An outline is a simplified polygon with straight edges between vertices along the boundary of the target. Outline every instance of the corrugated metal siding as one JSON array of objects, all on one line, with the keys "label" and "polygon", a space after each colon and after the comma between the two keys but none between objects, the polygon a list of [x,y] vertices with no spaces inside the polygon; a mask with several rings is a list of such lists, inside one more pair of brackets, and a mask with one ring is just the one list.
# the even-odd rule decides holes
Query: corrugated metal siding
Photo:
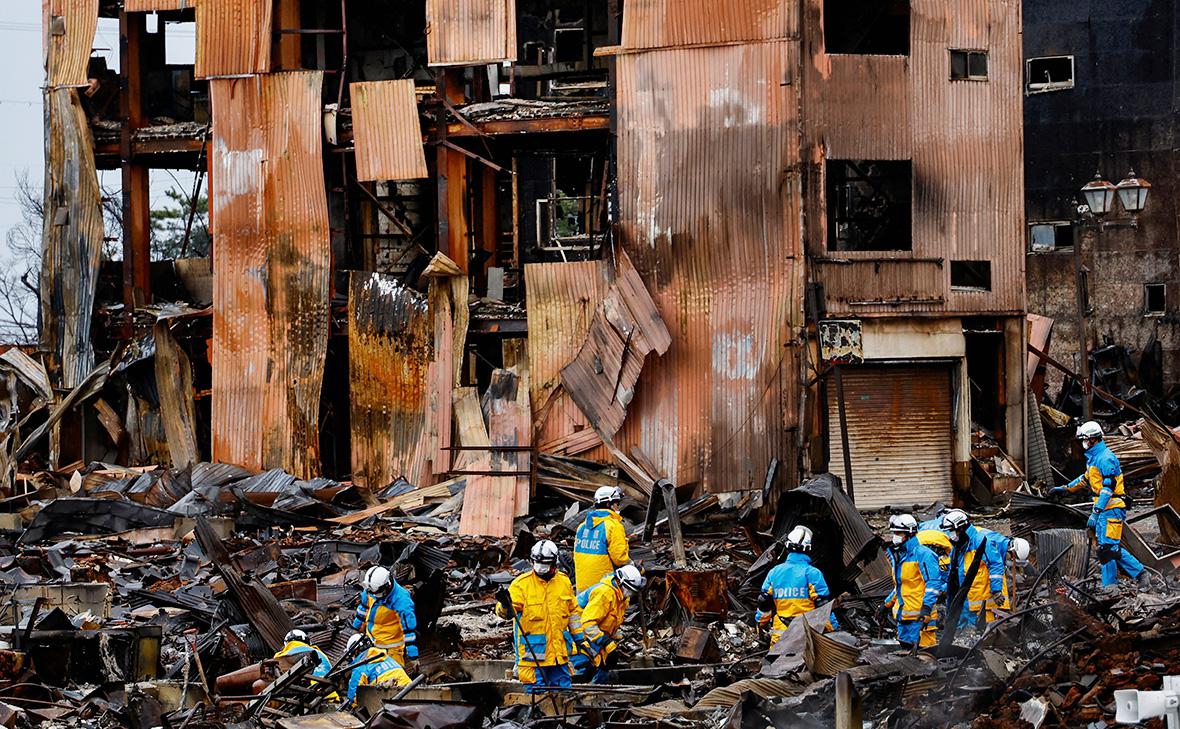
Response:
[{"label": "corrugated metal siding", "polygon": [[349,352],[350,418],[352,453],[352,480],[362,490],[370,492],[383,489],[399,476],[415,485],[422,485],[430,449],[424,444],[428,370],[434,355],[434,337],[432,321],[425,296],[404,286],[394,277],[375,273],[351,272],[349,293]]},{"label": "corrugated metal siding", "polygon": [[271,70],[272,22],[273,0],[196,0],[196,48],[195,75],[198,79],[264,73]]},{"label": "corrugated metal siding", "polygon": [[40,283],[41,345],[49,354],[50,369],[60,371],[61,386],[75,388],[94,367],[94,355],[91,345],[91,322],[104,232],[100,192],[97,176],[90,128],[76,88],[60,88],[45,92],[46,137],[45,147],[43,255]]},{"label": "corrugated metal siding", "polygon": [[[911,4],[911,49],[909,57],[825,55],[823,41],[821,0],[805,1],[804,144],[809,167],[806,216],[808,248],[820,255],[847,255],[826,252],[826,217],[824,213],[824,159],[911,159],[913,164],[913,248],[907,255],[920,259],[944,259],[948,264],[920,299],[942,299],[939,305],[851,307],[842,304],[861,292],[893,287],[907,276],[894,266],[879,272],[898,280],[879,280],[877,270],[860,269],[869,275],[857,280],[819,278],[828,293],[839,293],[826,304],[833,315],[903,315],[909,312],[958,314],[1019,313],[1025,307],[1023,206],[1022,65],[1019,3],[1014,0],[917,0]],[[989,78],[987,82],[950,81],[948,52],[950,48],[987,49],[989,57]],[[950,288],[950,260],[991,261],[991,292],[959,292]],[[824,266],[819,276],[845,276],[851,272]],[[908,281],[925,280],[925,275],[915,271]]]},{"label": "corrugated metal siding", "polygon": [[370,82],[350,84],[357,177],[362,181],[417,179],[428,177],[416,98],[412,79]]},{"label": "corrugated metal siding", "polygon": [[320,101],[323,77],[321,72],[296,72],[212,82],[213,123],[213,234],[219,242],[214,251],[214,324],[212,434],[214,459],[260,470],[278,466],[303,479],[318,474],[319,404],[328,331],[329,244],[326,195],[322,166]]},{"label": "corrugated metal siding", "polygon": [[197,0],[124,0],[124,8],[126,12],[151,11],[181,10],[195,6]]},{"label": "corrugated metal siding", "polygon": [[674,342],[665,356],[649,359],[620,437],[624,444],[635,444],[676,483],[702,482],[711,491],[761,488],[771,458],[793,463],[793,440],[789,434],[797,421],[797,352],[787,345],[802,315],[796,83],[791,83],[798,49],[789,41],[634,53],[618,57],[618,167],[623,243],[656,302]]},{"label": "corrugated metal siding", "polygon": [[[936,261],[860,260],[852,258],[838,259],[813,259],[813,272],[816,279],[823,283],[825,299],[829,312],[848,312],[889,311],[905,313],[920,311],[936,311],[941,308],[945,300],[943,295],[946,266]],[[842,253],[831,253],[836,257]]]},{"label": "corrugated metal siding", "polygon": [[624,8],[621,46],[630,49],[647,49],[680,46],[718,44],[760,40],[782,39],[794,36],[797,31],[797,4],[783,0],[727,0],[721,3],[710,0],[628,0]]},{"label": "corrugated metal siding", "polygon": [[51,89],[66,86],[78,87],[87,85],[88,65],[96,32],[99,6],[99,0],[43,0],[43,22],[45,61],[47,72],[48,85]]},{"label": "corrugated metal siding", "polygon": [[[855,504],[860,509],[873,509],[892,505],[928,504],[938,499],[950,504],[953,495],[951,475],[953,428],[951,371],[946,365],[878,367],[844,367],[843,376]],[[835,382],[828,380],[829,471],[843,473],[843,457]]]},{"label": "corrugated metal siding", "polygon": [[426,0],[428,64],[432,66],[481,64],[517,60],[516,16],[516,0]]},{"label": "corrugated metal siding", "polygon": [[[527,341],[530,372],[530,399],[534,416],[535,442],[540,446],[558,441],[579,431],[590,429],[589,421],[560,385],[560,370],[576,356],[587,334],[591,322],[609,286],[609,264],[606,260],[577,262],[526,264],[524,268],[529,336]],[[585,457],[607,459],[606,450],[599,446]]]}]

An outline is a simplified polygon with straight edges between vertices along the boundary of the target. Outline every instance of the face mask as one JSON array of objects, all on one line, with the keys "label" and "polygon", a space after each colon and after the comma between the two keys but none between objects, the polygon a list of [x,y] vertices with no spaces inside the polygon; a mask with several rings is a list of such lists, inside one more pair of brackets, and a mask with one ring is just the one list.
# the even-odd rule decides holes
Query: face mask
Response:
[{"label": "face mask", "polygon": [[953,543],[957,543],[959,540],[959,534],[956,532],[952,532],[948,535],[948,539]]},{"label": "face mask", "polygon": [[553,576],[555,569],[553,565],[544,563],[534,562],[533,565],[534,572],[542,579],[549,580]]},{"label": "face mask", "polygon": [[899,546],[903,544],[906,540],[905,535],[898,533],[891,533],[891,544],[894,546]]}]

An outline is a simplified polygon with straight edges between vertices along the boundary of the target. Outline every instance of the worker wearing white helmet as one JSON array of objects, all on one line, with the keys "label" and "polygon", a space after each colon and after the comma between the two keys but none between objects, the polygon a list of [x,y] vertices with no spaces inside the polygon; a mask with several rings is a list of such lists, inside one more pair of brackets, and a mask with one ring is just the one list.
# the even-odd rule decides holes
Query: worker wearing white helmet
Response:
[{"label": "worker wearing white helmet", "polygon": [[[770,625],[770,646],[774,645],[786,632],[791,620],[822,605],[830,599],[830,591],[822,571],[812,565],[811,552],[813,533],[808,527],[800,525],[795,527],[788,533],[785,543],[787,555],[785,560],[771,569],[764,581],[760,590],[755,618],[759,625]],[[833,613],[826,629],[838,629],[838,623]]]},{"label": "worker wearing white helmet", "polygon": [[350,637],[345,652],[351,655],[348,665],[355,664],[350,673],[346,697],[348,704],[355,705],[359,687],[367,685],[386,685],[407,686],[411,680],[401,664],[386,650],[370,645],[362,648],[359,644],[366,638],[358,633]]},{"label": "worker wearing white helmet", "polygon": [[602,486],[595,491],[594,508],[586,512],[583,520],[576,530],[574,546],[574,567],[576,579],[576,588],[579,593],[594,586],[604,577],[630,561],[627,537],[618,508],[623,496],[621,489],[615,486]]},{"label": "worker wearing white helmet", "polygon": [[367,570],[361,581],[362,590],[353,621],[353,628],[367,636],[376,647],[387,651],[402,666],[406,666],[406,659],[417,660],[416,629],[417,625],[414,602],[408,590],[396,582],[390,570],[382,566],[374,566]]},{"label": "worker wearing white helmet", "polygon": [[607,661],[616,649],[615,639],[622,625],[630,599],[639,593],[647,581],[635,565],[623,565],[587,590],[578,593],[577,598],[585,640],[570,661],[576,675],[590,675],[593,683],[606,683],[608,679]]},{"label": "worker wearing white helmet", "polygon": [[951,572],[948,596],[951,600],[960,587],[965,584],[974,567],[974,571],[959,620],[959,627],[974,626],[981,628],[995,616],[988,608],[989,604],[1007,610],[1007,596],[1004,580],[1005,565],[1003,555],[988,547],[988,532],[973,525],[968,515],[960,509],[952,509],[944,515],[942,525],[943,530],[954,545],[951,557]]},{"label": "worker wearing white helmet", "polygon": [[940,595],[944,589],[937,556],[932,550],[920,543],[917,537],[920,525],[911,514],[892,515],[889,522],[890,541],[887,553],[892,566],[893,589],[884,602],[896,622],[899,644],[910,649],[920,642],[922,628],[930,619]]},{"label": "worker wearing white helmet", "polygon": [[1029,542],[1021,537],[1009,537],[999,532],[978,526],[974,528],[984,536],[989,563],[999,563],[1003,565],[1001,596],[992,596],[987,601],[984,616],[986,623],[995,620],[995,609],[1006,610],[1010,608],[1009,593],[1010,578],[1014,575],[1013,568],[1027,564],[1031,549]]},{"label": "worker wearing white helmet", "polygon": [[530,551],[532,569],[516,577],[507,590],[501,588],[497,593],[496,613],[501,617],[513,619],[517,677],[530,693],[571,686],[570,656],[566,638],[567,633],[576,645],[585,641],[572,585],[568,577],[557,569],[559,553],[556,544],[547,539],[536,543]]},{"label": "worker wearing white helmet", "polygon": [[1092,511],[1086,526],[1094,531],[1098,546],[1098,557],[1102,567],[1102,583],[1103,587],[1117,584],[1120,568],[1133,579],[1138,579],[1141,587],[1149,585],[1149,574],[1135,557],[1121,547],[1121,540],[1126,511],[1124,479],[1119,460],[1105,443],[1101,426],[1093,421],[1087,421],[1078,427],[1076,434],[1085,452],[1086,464],[1085,472],[1065,486],[1051,489],[1050,495],[1058,495],[1083,491],[1088,486],[1093,498]]},{"label": "worker wearing white helmet", "polygon": [[284,639],[284,646],[274,654],[274,658],[298,655],[309,652],[314,652],[317,657],[317,665],[311,674],[316,677],[325,677],[331,669],[331,663],[324,652],[316,646],[309,643],[308,633],[300,629],[293,629],[287,633]]}]

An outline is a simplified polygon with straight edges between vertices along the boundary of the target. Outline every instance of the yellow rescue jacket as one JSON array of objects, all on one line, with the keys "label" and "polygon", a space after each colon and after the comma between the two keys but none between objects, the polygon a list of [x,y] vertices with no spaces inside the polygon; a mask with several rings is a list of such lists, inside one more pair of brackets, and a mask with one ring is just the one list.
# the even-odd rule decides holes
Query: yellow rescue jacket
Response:
[{"label": "yellow rescue jacket", "polygon": [[596,665],[602,665],[610,654],[616,649],[614,638],[622,624],[629,601],[617,583],[615,576],[612,574],[605,577],[597,584],[577,595],[577,602],[581,612],[581,624],[589,649],[589,656]]},{"label": "yellow rescue jacket", "polygon": [[1095,513],[1110,509],[1126,509],[1124,481],[1120,462],[1103,440],[1099,442],[1085,451],[1087,466],[1085,472],[1065,487],[1069,492],[1076,492],[1088,485],[1093,496],[1093,504]]},{"label": "yellow rescue jacket", "polygon": [[629,547],[621,516],[615,511],[608,509],[594,509],[587,512],[583,521],[577,528],[574,547],[574,562],[578,594],[593,587],[605,576],[629,561]]},{"label": "yellow rescue jacket", "polygon": [[[569,642],[582,640],[582,627],[571,582],[564,573],[558,572],[549,580],[540,579],[532,570],[518,576],[509,587],[513,608],[520,620],[514,620],[514,637],[516,645],[516,659],[518,666],[550,666],[567,664],[569,660]],[[501,617],[512,619],[512,615],[506,614],[502,606],[497,604],[496,611]]]}]

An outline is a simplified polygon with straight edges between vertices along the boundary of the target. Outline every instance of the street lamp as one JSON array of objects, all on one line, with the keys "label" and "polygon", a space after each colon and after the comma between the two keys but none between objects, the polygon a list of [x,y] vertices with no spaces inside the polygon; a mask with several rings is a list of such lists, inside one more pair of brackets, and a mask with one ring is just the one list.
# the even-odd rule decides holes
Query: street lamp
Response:
[{"label": "street lamp", "polygon": [[[1105,228],[1101,219],[1113,210],[1116,195],[1125,212],[1133,217],[1144,209],[1151,184],[1145,180],[1137,177],[1132,169],[1126,178],[1115,185],[1104,179],[1100,172],[1096,172],[1094,179],[1083,186],[1080,191],[1098,235],[1103,235]],[[1092,417],[1092,388],[1088,359],[1088,348],[1086,332],[1086,277],[1081,254],[1081,236],[1075,227],[1074,236],[1074,255],[1076,279],[1077,319],[1077,330],[1080,354],[1080,378],[1082,382],[1082,396],[1083,418],[1089,421]],[[1085,225],[1085,207],[1079,209],[1079,224]]]}]

